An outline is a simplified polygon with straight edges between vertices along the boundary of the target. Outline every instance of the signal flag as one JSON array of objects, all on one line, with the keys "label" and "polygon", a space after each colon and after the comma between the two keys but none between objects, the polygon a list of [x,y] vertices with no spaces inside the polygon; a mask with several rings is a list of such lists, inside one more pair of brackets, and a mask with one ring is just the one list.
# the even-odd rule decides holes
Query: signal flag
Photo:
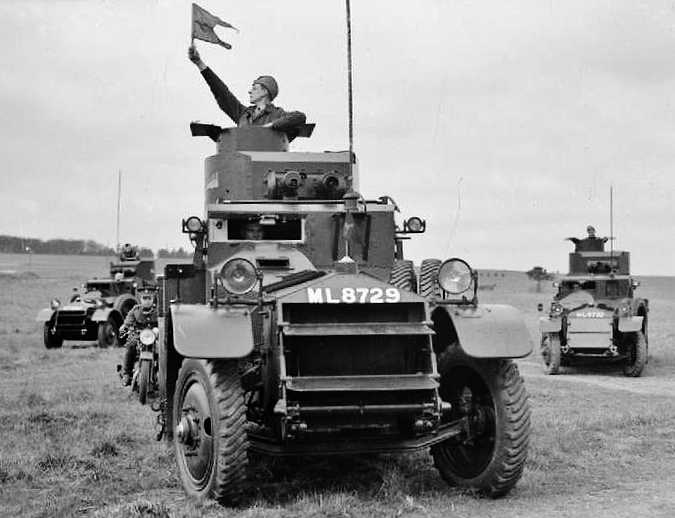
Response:
[{"label": "signal flag", "polygon": [[210,13],[193,2],[192,7],[192,39],[197,39],[208,42],[221,45],[227,49],[231,49],[231,44],[221,41],[214,31],[214,27],[218,25],[238,31],[235,27]]}]

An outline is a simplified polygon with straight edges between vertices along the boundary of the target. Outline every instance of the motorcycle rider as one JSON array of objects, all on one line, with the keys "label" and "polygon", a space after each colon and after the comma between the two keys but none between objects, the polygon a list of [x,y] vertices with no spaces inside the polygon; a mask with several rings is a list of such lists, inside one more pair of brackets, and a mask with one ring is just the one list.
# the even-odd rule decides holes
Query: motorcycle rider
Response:
[{"label": "motorcycle rider", "polygon": [[119,334],[122,338],[127,337],[126,344],[126,350],[124,360],[122,382],[123,386],[130,386],[132,377],[134,365],[136,359],[138,346],[139,334],[135,331],[150,324],[151,327],[156,327],[158,319],[157,311],[155,303],[155,294],[153,289],[146,289],[139,291],[140,303],[136,305],[130,310],[125,319],[124,324],[120,327]]}]

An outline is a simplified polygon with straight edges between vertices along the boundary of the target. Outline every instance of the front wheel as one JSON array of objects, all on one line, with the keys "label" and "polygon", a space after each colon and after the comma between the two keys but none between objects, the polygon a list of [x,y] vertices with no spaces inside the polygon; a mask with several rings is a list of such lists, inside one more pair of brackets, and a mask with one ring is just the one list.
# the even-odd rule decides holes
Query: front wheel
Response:
[{"label": "front wheel", "polygon": [[637,377],[641,376],[643,370],[647,360],[647,343],[645,335],[642,331],[629,334],[633,336],[628,336],[627,353],[627,359],[623,371],[625,376],[630,377]]},{"label": "front wheel", "polygon": [[117,326],[112,319],[107,319],[109,320],[99,323],[97,339],[99,348],[105,348],[110,347],[116,344],[118,331]]},{"label": "front wheel", "polygon": [[151,360],[141,360],[140,363],[138,378],[138,393],[139,401],[142,405],[146,404],[149,392],[150,392],[150,376],[152,364]]},{"label": "front wheel", "polygon": [[43,329],[43,336],[44,344],[47,349],[61,348],[63,344],[63,339],[54,332],[52,330],[50,323],[46,322]]},{"label": "front wheel", "polygon": [[174,432],[174,442],[177,465],[185,491],[192,496],[213,498],[226,505],[235,504],[240,497],[246,474],[248,442],[246,430],[246,405],[238,371],[238,361],[210,361],[185,358],[179,372],[174,399],[173,421],[176,425]]},{"label": "front wheel", "polygon": [[557,333],[547,333],[541,337],[541,354],[546,374],[554,375],[559,373],[561,364],[561,347],[560,338]]},{"label": "front wheel", "polygon": [[527,393],[516,364],[509,360],[477,360],[457,355],[450,356],[446,353],[439,361],[439,369],[441,373],[440,392],[442,399],[451,403],[452,409],[449,416],[444,416],[444,421],[466,420],[466,429],[460,436],[454,437],[432,447],[431,452],[436,467],[446,482],[451,485],[475,489],[491,497],[503,496],[510,491],[521,477],[526,460],[530,433],[530,412]]}]

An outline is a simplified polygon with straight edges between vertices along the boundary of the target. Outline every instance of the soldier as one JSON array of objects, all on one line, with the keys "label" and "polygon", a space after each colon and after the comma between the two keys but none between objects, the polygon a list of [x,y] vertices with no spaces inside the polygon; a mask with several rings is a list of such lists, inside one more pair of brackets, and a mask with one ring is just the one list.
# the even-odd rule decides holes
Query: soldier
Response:
[{"label": "soldier", "polygon": [[120,253],[120,260],[124,261],[127,260],[138,260],[138,252],[136,248],[132,246],[127,242],[123,247]]},{"label": "soldier", "polygon": [[277,95],[279,90],[276,80],[271,76],[261,76],[254,80],[248,93],[251,106],[246,107],[232,94],[228,88],[212,70],[203,63],[197,50],[194,46],[189,46],[188,58],[197,66],[212,92],[219,106],[239,127],[258,126],[269,127],[287,133],[291,140],[297,135],[299,127],[305,124],[306,115],[299,111],[287,112],[271,103]]},{"label": "soldier", "polygon": [[606,237],[598,238],[594,227],[590,225],[587,228],[587,237],[582,239],[572,237],[566,238],[575,244],[575,252],[589,252],[604,251],[604,243],[609,239]]},{"label": "soldier", "polygon": [[244,228],[244,240],[264,240],[264,231],[263,227],[259,223],[252,221],[247,222]]},{"label": "soldier", "polygon": [[124,323],[119,329],[120,336],[128,335],[124,360],[122,382],[123,386],[130,386],[134,365],[136,359],[138,343],[138,334],[134,331],[149,324],[153,327],[157,326],[158,317],[156,308],[154,303],[155,295],[153,290],[147,289],[140,292],[140,298],[141,302],[133,307],[126,316]]}]

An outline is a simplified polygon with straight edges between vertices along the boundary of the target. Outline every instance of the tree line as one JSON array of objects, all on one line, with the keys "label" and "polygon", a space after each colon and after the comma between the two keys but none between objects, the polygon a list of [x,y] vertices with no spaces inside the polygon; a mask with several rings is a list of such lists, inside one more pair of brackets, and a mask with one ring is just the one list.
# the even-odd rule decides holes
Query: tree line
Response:
[{"label": "tree line", "polygon": [[[92,240],[72,239],[53,239],[45,240],[4,235],[0,235],[0,253],[25,253],[67,255],[81,255],[112,256],[116,255],[115,249]],[[177,249],[162,248],[158,250],[157,257],[162,258],[184,258],[191,257],[189,253],[181,247]],[[150,257],[154,256],[153,250],[146,247],[138,247],[139,255],[143,257]]]}]

